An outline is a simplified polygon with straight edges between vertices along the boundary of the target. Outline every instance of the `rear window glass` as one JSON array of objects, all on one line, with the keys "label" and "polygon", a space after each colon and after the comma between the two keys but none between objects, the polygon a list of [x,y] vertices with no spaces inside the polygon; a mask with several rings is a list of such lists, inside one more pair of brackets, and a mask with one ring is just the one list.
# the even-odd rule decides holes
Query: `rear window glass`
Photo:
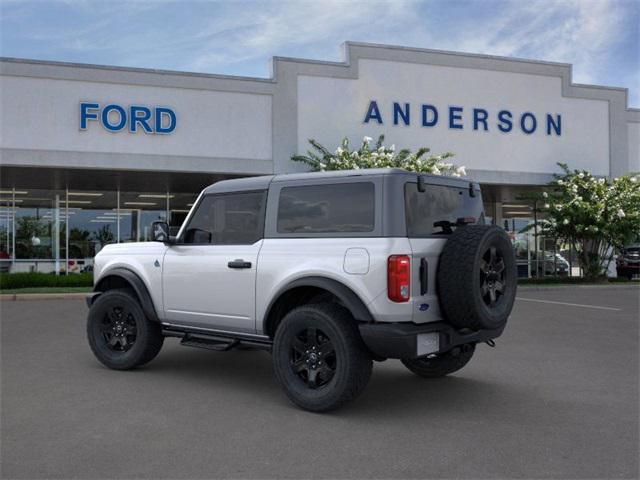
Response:
[{"label": "rear window glass", "polygon": [[465,217],[474,217],[478,223],[483,222],[481,197],[478,193],[475,197],[470,197],[468,189],[447,186],[426,184],[426,192],[418,192],[417,183],[406,183],[405,188],[405,211],[408,237],[417,237],[446,233],[446,228],[433,225],[438,222],[445,221],[455,224],[458,218]]},{"label": "rear window glass", "polygon": [[334,233],[357,232],[370,232],[374,230],[374,221],[375,201],[374,184],[370,182],[349,183],[314,185],[291,187],[285,187],[281,189],[278,207],[277,229],[278,233]]}]

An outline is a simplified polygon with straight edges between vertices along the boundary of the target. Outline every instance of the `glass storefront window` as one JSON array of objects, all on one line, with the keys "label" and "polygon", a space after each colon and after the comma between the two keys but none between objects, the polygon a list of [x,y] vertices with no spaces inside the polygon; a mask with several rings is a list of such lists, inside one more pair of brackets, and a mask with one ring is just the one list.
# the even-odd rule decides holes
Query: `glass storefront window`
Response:
[{"label": "glass storefront window", "polygon": [[[124,213],[126,213],[123,217],[131,218],[129,222],[125,222],[125,237],[120,241],[147,241],[151,240],[151,226],[154,221],[167,221],[168,203],[174,195],[163,192],[120,192],[120,210]],[[135,239],[133,234],[135,231]]]},{"label": "glass storefront window", "polygon": [[69,237],[68,244],[69,272],[87,270],[92,264],[93,257],[107,244],[117,242],[117,192],[104,192],[69,190],[68,203],[68,210],[69,224],[68,233]]},{"label": "glass storefront window", "polygon": [[0,271],[82,272],[91,270],[94,256],[106,245],[113,243],[147,241],[151,240],[151,224],[155,221],[168,221],[172,229],[172,234],[176,234],[197,197],[198,193],[134,192],[120,191],[48,190],[20,190],[16,188],[0,190]]}]

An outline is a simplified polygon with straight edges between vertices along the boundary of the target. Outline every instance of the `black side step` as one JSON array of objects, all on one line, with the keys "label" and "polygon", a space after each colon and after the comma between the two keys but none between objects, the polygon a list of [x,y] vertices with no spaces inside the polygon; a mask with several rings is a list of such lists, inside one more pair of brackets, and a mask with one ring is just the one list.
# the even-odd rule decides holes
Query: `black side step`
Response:
[{"label": "black side step", "polygon": [[188,327],[165,326],[162,330],[162,334],[166,337],[175,337],[180,338],[182,345],[218,351],[226,351],[239,346],[249,347],[253,349],[257,349],[271,351],[272,345],[272,341],[267,337],[252,336],[240,333],[220,332],[211,333],[195,331]]},{"label": "black side step", "polygon": [[241,342],[237,339],[230,339],[219,337],[207,337],[188,333],[181,339],[181,345],[218,351],[226,351],[232,349]]}]

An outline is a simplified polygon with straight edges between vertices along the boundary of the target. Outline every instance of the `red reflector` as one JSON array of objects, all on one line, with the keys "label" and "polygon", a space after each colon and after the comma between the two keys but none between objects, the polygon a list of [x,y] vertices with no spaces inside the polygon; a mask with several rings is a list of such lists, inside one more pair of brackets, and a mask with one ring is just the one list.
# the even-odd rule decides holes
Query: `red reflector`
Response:
[{"label": "red reflector", "polygon": [[406,255],[393,255],[388,258],[388,298],[395,302],[407,302],[410,297],[410,257]]}]

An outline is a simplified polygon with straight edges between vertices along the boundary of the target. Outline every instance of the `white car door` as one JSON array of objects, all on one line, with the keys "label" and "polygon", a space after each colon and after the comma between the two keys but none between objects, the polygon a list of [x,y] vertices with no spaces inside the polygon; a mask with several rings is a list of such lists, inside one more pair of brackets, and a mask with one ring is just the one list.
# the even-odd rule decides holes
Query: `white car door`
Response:
[{"label": "white car door", "polygon": [[257,259],[262,245],[266,191],[210,194],[202,198],[177,242],[168,248],[163,261],[163,300],[165,321],[169,323],[221,330],[255,333],[255,294]]}]

